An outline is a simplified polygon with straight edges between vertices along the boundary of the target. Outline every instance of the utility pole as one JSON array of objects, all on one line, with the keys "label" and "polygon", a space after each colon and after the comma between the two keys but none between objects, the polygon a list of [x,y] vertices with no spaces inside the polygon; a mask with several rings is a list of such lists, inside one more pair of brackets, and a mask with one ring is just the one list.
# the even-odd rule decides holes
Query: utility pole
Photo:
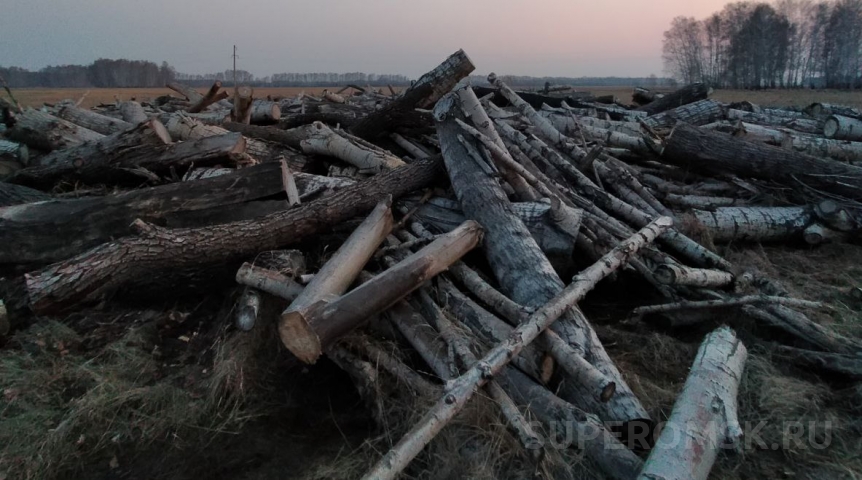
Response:
[{"label": "utility pole", "polygon": [[235,44],[233,47],[233,69],[234,103],[234,121],[238,121],[239,113],[239,99],[236,69],[237,49]]}]

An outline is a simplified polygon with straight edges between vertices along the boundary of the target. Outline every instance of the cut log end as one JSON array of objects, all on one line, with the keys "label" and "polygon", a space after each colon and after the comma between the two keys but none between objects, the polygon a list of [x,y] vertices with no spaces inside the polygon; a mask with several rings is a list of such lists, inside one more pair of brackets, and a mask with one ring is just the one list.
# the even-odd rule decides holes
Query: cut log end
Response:
[{"label": "cut log end", "polygon": [[283,343],[288,349],[292,353],[301,361],[307,364],[315,364],[323,352],[323,346],[320,339],[306,319],[302,312],[294,311],[289,311],[282,314],[279,326],[279,334]]}]

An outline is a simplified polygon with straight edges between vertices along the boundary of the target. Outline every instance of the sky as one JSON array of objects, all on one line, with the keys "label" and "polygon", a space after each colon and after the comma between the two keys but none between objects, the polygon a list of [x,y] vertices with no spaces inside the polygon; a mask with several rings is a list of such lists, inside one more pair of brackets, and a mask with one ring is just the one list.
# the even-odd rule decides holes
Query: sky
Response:
[{"label": "sky", "polygon": [[0,65],[35,69],[57,64],[88,64],[99,58],[124,58],[159,62],[165,60],[182,72],[195,74],[222,71],[231,67],[232,45],[238,45],[238,67],[260,76],[284,72],[334,72],[399,73],[415,78],[433,67],[459,48],[463,48],[481,73],[545,76],[633,76],[662,75],[661,51],[662,35],[676,15],[703,17],[721,9],[727,0],[300,0],[4,0],[0,24]]}]

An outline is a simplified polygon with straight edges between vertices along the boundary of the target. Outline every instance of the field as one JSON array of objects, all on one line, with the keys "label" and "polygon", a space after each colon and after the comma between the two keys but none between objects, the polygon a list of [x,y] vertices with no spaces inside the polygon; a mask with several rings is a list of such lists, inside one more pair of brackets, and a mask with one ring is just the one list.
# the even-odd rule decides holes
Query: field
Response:
[{"label": "field", "polygon": [[[765,90],[761,91],[739,90],[716,90],[711,97],[724,103],[745,100],[765,106],[805,106],[814,102],[844,104],[862,109],[862,91],[814,90]],[[45,103],[54,103],[67,99],[79,99],[86,93],[82,106],[90,108],[101,103],[113,103],[116,96],[123,100],[135,99],[141,101],[147,101],[162,95],[170,94],[178,95],[167,88],[130,88],[128,89],[18,89],[14,91],[17,99],[25,106],[39,106]],[[255,88],[255,96],[264,97],[268,95],[279,96],[294,96],[303,91],[312,95],[320,94],[325,87],[283,87],[279,88]],[[578,91],[589,91],[599,95],[613,94],[622,102],[630,101],[631,87],[578,87]]]}]

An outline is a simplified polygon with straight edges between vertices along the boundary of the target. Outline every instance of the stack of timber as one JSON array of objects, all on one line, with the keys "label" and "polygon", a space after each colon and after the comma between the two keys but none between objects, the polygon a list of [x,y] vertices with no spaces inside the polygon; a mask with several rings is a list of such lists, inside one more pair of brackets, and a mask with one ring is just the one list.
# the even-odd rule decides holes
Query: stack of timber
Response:
[{"label": "stack of timber", "polygon": [[[797,247],[859,240],[862,210],[862,119],[851,109],[819,104],[793,116],[751,105],[727,105],[709,99],[709,88],[699,83],[662,96],[641,88],[635,91],[636,109],[612,99],[549,96],[550,92],[518,92],[492,73],[486,86],[470,86],[473,61],[460,49],[397,95],[357,87],[278,101],[256,98],[252,88],[223,89],[218,81],[204,94],[179,83],[168,86],[180,95],[150,103],[124,102],[90,111],[68,102],[8,118],[0,153],[17,166],[0,181],[0,265],[24,288],[20,298],[5,298],[3,335],[48,318],[127,302],[145,287],[164,297],[199,295],[192,285],[233,294],[231,336],[263,331],[281,340],[281,354],[307,365],[329,360],[347,372],[363,396],[388,395],[381,385],[388,378],[424,397],[427,413],[399,434],[366,471],[367,480],[398,477],[448,423],[478,395],[490,397],[513,439],[539,470],[551,457],[542,438],[556,422],[570,422],[578,438],[570,448],[582,451],[595,478],[707,478],[720,449],[742,442],[736,399],[750,346],[774,348],[792,362],[821,375],[862,376],[861,343],[813,320],[810,313],[829,305],[790,296],[777,280],[723,257],[715,245],[781,242]],[[698,331],[699,351],[663,431],[610,354],[582,302],[599,283],[605,297],[622,281],[640,286],[642,303],[628,307],[626,325],[646,329]],[[610,425],[648,432],[643,446]],[[416,355],[384,356],[384,339]],[[620,289],[620,305],[631,305],[631,298]],[[337,249],[320,252],[335,237]]]}]

